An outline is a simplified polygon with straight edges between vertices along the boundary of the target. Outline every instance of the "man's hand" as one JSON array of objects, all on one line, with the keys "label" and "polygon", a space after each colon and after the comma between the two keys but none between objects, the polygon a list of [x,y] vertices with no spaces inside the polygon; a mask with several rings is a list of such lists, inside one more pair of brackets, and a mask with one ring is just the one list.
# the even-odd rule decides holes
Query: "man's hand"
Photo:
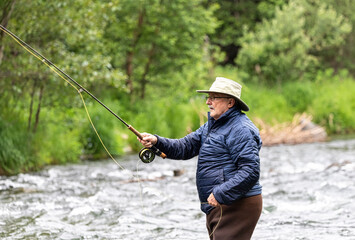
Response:
[{"label": "man's hand", "polygon": [[143,138],[142,140],[138,138],[137,138],[144,147],[150,148],[157,143],[157,137],[151,134],[147,133],[143,133],[141,134]]},{"label": "man's hand", "polygon": [[207,200],[209,205],[214,206],[212,207],[216,207],[220,205],[216,199],[215,198],[213,194],[214,193],[211,193],[208,198]]}]

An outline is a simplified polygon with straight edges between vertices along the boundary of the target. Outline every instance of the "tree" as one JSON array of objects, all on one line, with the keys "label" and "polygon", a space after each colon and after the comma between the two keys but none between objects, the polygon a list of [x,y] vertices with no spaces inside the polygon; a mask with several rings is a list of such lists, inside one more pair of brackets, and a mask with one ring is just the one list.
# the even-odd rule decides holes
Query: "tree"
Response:
[{"label": "tree", "polygon": [[[15,0],[7,0],[0,3],[0,9],[2,9],[2,14],[0,17],[0,23],[3,27],[7,27],[8,22],[9,20],[15,4]],[[5,45],[1,44],[0,49],[0,66],[2,61],[3,56],[4,46]],[[5,33],[1,31],[0,34],[0,43],[1,43]]]},{"label": "tree", "polygon": [[[57,2],[35,1],[23,1],[19,4],[14,4],[12,17],[7,27],[50,60],[86,87],[90,88],[94,85],[105,86],[109,85],[118,88],[121,74],[114,70],[110,69],[110,57],[102,55],[97,49],[103,49],[100,45],[101,27],[101,1],[94,2],[85,0]],[[39,123],[41,108],[47,106],[72,104],[75,97],[75,90],[61,88],[64,82],[35,58],[31,56],[14,41],[7,36],[2,45],[5,49],[6,64],[4,61],[0,73],[2,98],[7,110],[28,107],[28,129],[35,131]],[[74,94],[66,94],[67,90]],[[73,103],[79,103],[79,98]],[[88,21],[81,21],[84,17]]]},{"label": "tree", "polygon": [[255,32],[247,32],[242,39],[242,49],[236,61],[241,70],[247,73],[248,77],[258,81],[272,83],[279,83],[283,81],[292,81],[299,80],[305,77],[305,74],[311,74],[322,67],[324,52],[331,48],[339,48],[344,42],[344,38],[351,30],[351,26],[347,20],[341,15],[336,13],[334,9],[320,1],[305,1],[292,1],[287,5],[282,8],[277,10],[274,19],[265,21],[258,25]]},{"label": "tree", "polygon": [[111,64],[114,69],[120,69],[125,72],[126,84],[127,91],[133,100],[138,97],[144,99],[149,88],[156,91],[172,87],[179,83],[169,80],[175,72],[181,72],[184,68],[203,60],[203,47],[206,34],[212,33],[216,25],[213,16],[213,8],[206,9],[202,7],[200,0],[195,1],[183,0],[172,1],[156,0],[142,0],[138,1],[122,0],[120,1],[113,1],[107,4],[109,18],[105,25],[105,43],[107,50],[107,55],[113,56]]},{"label": "tree", "polygon": [[345,43],[339,48],[328,49],[328,51],[324,53],[324,63],[328,66],[336,70],[337,71],[345,68],[346,69],[351,72],[354,77],[355,75],[355,69],[354,62],[355,50],[353,46],[355,45],[355,14],[354,16],[355,8],[355,1],[347,0],[325,0],[325,4],[326,3],[336,10],[338,14],[342,15],[351,22],[352,27],[352,31],[345,37]]},{"label": "tree", "polygon": [[213,34],[209,34],[210,39],[212,44],[219,47],[225,55],[224,59],[221,60],[220,65],[235,65],[235,60],[240,50],[241,46],[240,38],[243,36],[243,30],[245,26],[251,31],[253,31],[257,23],[261,23],[263,19],[269,19],[273,17],[275,12],[276,7],[283,6],[288,0],[208,0],[207,3],[208,6],[216,4],[220,7],[214,12],[218,20],[219,24],[216,30]]}]

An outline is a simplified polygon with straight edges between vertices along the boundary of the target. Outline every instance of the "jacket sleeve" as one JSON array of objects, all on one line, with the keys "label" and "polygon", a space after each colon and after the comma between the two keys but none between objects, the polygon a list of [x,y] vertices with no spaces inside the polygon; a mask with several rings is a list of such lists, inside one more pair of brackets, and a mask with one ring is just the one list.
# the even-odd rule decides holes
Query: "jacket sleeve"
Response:
[{"label": "jacket sleeve", "polygon": [[233,135],[227,139],[226,143],[232,157],[233,162],[236,166],[236,171],[233,177],[220,185],[218,185],[213,189],[213,193],[216,199],[219,203],[228,205],[233,203],[236,200],[241,198],[258,182],[260,173],[260,163],[259,152],[261,145],[261,141],[259,135],[247,128],[243,128],[234,135]]},{"label": "jacket sleeve", "polygon": [[172,139],[161,137],[157,135],[158,140],[155,146],[167,155],[168,158],[173,159],[179,159],[186,160],[198,155],[201,145],[201,135],[203,131],[203,129],[205,125],[204,125],[197,130],[180,139]]}]

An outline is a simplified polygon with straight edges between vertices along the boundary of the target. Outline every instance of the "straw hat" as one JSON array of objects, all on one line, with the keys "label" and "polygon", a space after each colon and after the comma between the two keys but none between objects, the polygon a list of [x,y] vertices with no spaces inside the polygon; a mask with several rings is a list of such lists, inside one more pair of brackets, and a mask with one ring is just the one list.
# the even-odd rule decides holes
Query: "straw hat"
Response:
[{"label": "straw hat", "polygon": [[241,92],[242,86],[236,82],[232,80],[222,77],[217,77],[216,79],[211,86],[209,90],[197,90],[197,92],[202,93],[219,93],[228,95],[235,98],[241,109],[245,111],[249,111],[249,107],[241,100]]}]

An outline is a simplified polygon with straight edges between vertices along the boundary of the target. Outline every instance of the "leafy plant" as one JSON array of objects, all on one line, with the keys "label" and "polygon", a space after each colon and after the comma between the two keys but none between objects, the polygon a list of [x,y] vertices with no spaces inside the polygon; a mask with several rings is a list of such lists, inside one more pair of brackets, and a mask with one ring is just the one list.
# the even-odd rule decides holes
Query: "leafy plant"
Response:
[{"label": "leafy plant", "polygon": [[342,15],[337,13],[333,8],[319,1],[313,1],[304,0],[300,1],[291,1],[281,9],[276,10],[274,19],[268,20],[257,26],[256,31],[252,32],[246,29],[245,35],[241,38],[242,48],[236,61],[241,70],[247,73],[246,77],[255,81],[271,84],[277,84],[288,81],[297,81],[304,79],[305,75],[315,75],[317,69],[321,69],[323,60],[324,53],[329,49],[338,47],[344,42],[344,38],[351,30],[351,25]]}]

